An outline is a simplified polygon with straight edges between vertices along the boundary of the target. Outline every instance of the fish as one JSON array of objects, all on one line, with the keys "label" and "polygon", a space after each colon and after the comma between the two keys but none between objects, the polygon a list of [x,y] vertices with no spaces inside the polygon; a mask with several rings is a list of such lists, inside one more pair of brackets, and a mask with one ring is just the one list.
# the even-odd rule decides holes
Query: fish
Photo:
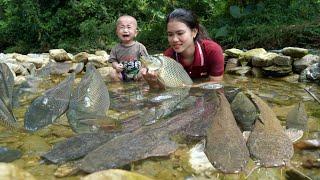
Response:
[{"label": "fish", "polygon": [[72,160],[76,160],[83,157],[84,156],[88,153],[92,151],[104,143],[110,140],[115,137],[118,133],[82,133],[84,134],[79,134],[75,136],[62,141],[54,145],[52,149],[41,156],[44,159],[52,163],[59,164]]},{"label": "fish", "polygon": [[241,130],[245,131],[249,131],[252,129],[252,125],[253,125],[258,116],[258,112],[256,107],[255,106],[251,101],[243,92],[239,92],[235,97],[232,102],[231,105],[231,109],[234,116],[238,124],[241,128]]},{"label": "fish", "polygon": [[305,110],[304,104],[303,102],[299,102],[287,115],[286,120],[286,128],[293,128],[299,130],[303,130],[303,131],[307,130],[307,124],[308,118],[307,114]]},{"label": "fish", "polygon": [[0,162],[11,162],[15,160],[20,158],[22,155],[21,151],[15,149],[11,149],[4,147],[0,147]]},{"label": "fish", "polygon": [[12,130],[15,130],[20,129],[17,121],[13,113],[12,108],[12,99],[14,83],[14,76],[11,71],[9,67],[4,63],[0,63],[0,125],[1,125],[8,128]]},{"label": "fish", "polygon": [[220,102],[219,110],[215,115],[212,122],[207,130],[206,143],[204,152],[209,160],[215,168],[225,173],[238,173],[246,168],[246,166],[250,158],[249,152],[244,138],[240,130],[237,125],[236,121],[232,113],[230,105],[224,94],[220,92],[219,96]]},{"label": "fish", "polygon": [[11,130],[16,130],[20,129],[17,121],[15,117],[8,109],[6,105],[2,100],[0,97],[0,125],[1,125]]},{"label": "fish", "polygon": [[136,161],[150,157],[161,156],[165,156],[173,152],[178,148],[178,144],[170,140],[163,130],[157,130],[155,131],[140,131],[126,134],[116,137],[102,145],[93,151],[87,154],[79,163],[80,169],[86,172],[95,172],[100,170],[118,168],[116,167],[121,167],[131,162]]},{"label": "fish", "polygon": [[290,139],[285,133],[280,123],[275,114],[265,101],[253,93],[249,91],[248,95],[259,111],[259,116],[255,123],[251,133],[248,138],[247,145],[250,154],[252,158],[256,160],[258,165],[264,167],[272,167],[283,166],[290,163],[290,159],[291,159],[294,153],[293,144]]},{"label": "fish", "polygon": [[12,113],[12,100],[14,84],[14,76],[7,64],[3,63],[0,63],[0,98],[10,112]]},{"label": "fish", "polygon": [[168,89],[164,92],[157,96],[151,99],[151,102],[153,102],[154,106],[150,107],[147,108],[149,109],[145,111],[141,114],[141,118],[143,122],[142,124],[145,125],[149,125],[155,123],[163,118],[170,116],[171,114],[177,110],[178,106],[187,100],[189,93],[189,88],[175,88],[173,89]]},{"label": "fish", "polygon": [[36,98],[32,102],[25,113],[24,122],[24,126],[26,130],[33,132],[38,130],[52,123],[63,114],[65,113],[68,107],[72,90],[72,86],[75,78],[75,74],[73,73],[60,83],[56,86],[45,91],[43,95]]},{"label": "fish", "polygon": [[69,123],[73,131],[80,133],[85,133],[92,132],[91,125],[81,123],[81,121],[85,121],[87,119],[102,119],[106,118],[107,112],[109,108],[110,104],[109,92],[106,85],[102,79],[100,74],[90,62],[86,66],[86,72],[85,74],[76,88],[72,93],[68,109],[66,113]]},{"label": "fish", "polygon": [[160,82],[167,87],[172,87],[170,88],[179,87],[190,86],[194,83],[193,82],[190,77],[185,70],[182,65],[173,59],[172,58],[160,55],[151,55],[147,56],[141,56],[140,60],[143,66],[147,68],[149,70],[158,71],[158,75],[157,77]]},{"label": "fish", "polygon": [[[200,126],[198,124],[206,123],[208,125],[212,119],[213,116],[218,108],[218,100],[213,90],[209,98],[197,97],[197,101],[202,101],[194,107],[191,107],[180,113],[172,117],[163,120],[149,126],[144,126],[130,133],[126,133],[118,136],[107,142],[88,154],[77,163],[80,170],[91,173],[105,169],[116,168],[121,167],[132,162],[144,159],[149,157],[162,156],[166,156],[173,152],[178,148],[178,144],[170,139],[172,138],[170,137],[178,135],[184,136],[189,135],[189,136],[193,135],[197,137],[201,136],[204,137],[206,130],[204,129],[199,129],[196,127],[207,127],[202,125]],[[187,129],[193,129],[190,131]]]}]

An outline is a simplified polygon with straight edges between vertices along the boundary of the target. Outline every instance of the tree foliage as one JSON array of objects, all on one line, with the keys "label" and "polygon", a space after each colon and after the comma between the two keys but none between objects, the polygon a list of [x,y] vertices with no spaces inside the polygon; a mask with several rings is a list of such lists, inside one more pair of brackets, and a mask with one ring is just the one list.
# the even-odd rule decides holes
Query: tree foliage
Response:
[{"label": "tree foliage", "polygon": [[128,14],[137,18],[139,26],[139,34],[137,40],[145,44],[148,50],[155,51],[162,51],[167,47],[166,28],[165,19],[167,14],[175,8],[181,7],[194,11],[198,16],[201,22],[207,29],[211,37],[217,41],[226,48],[230,47],[247,48],[257,47],[274,48],[289,46],[319,47],[320,42],[319,21],[320,2],[313,0],[240,0],[196,0],[192,1],[182,0],[157,0],[153,1],[141,0],[134,0],[130,1],[122,0],[115,1],[95,0],[26,0],[22,2],[17,0],[0,0],[0,50],[6,52],[18,52],[22,53],[37,52],[44,52],[54,48],[63,48],[70,52],[91,51],[98,49],[110,50],[118,40],[115,34],[115,21],[121,14]]}]

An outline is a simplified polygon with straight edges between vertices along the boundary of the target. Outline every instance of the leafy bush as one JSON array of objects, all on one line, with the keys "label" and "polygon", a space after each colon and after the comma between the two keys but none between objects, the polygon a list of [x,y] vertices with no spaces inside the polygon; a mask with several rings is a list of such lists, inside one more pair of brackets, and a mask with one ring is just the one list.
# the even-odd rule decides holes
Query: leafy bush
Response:
[{"label": "leafy bush", "polygon": [[26,0],[22,2],[17,0],[0,0],[0,50],[6,52],[18,52],[22,53],[37,52],[45,52],[53,48],[63,48],[69,52],[92,51],[99,49],[110,50],[118,41],[115,32],[115,22],[120,15],[127,14],[136,17],[139,27],[139,33],[137,40],[143,43],[149,51],[154,52],[163,51],[168,45],[166,35],[166,29],[165,19],[167,14],[175,8],[181,7],[193,10],[199,17],[202,23],[207,29],[211,37],[220,43],[225,48],[233,47],[244,48],[262,47],[269,48],[279,48],[287,46],[319,47],[320,32],[319,27],[320,2],[312,0],[245,0],[241,1],[231,0],[198,0],[194,1],[178,0],[158,0],[154,1],[138,0],[127,1],[123,0],[114,1],[94,0]]}]

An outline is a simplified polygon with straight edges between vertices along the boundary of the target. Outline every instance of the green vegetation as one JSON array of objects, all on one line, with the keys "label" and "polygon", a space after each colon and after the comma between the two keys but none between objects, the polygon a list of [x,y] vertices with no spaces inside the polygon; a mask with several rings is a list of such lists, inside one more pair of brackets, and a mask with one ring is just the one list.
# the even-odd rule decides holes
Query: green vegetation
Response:
[{"label": "green vegetation", "polygon": [[26,0],[22,2],[17,0],[0,0],[0,51],[25,53],[34,52],[45,52],[53,48],[63,48],[69,52],[92,51],[99,49],[109,50],[117,41],[115,34],[115,22],[119,15],[129,14],[137,18],[140,32],[137,40],[146,45],[148,51],[163,51],[167,46],[165,18],[168,13],[177,7],[183,7],[194,11],[199,17],[202,23],[207,29],[211,37],[217,41],[225,48],[233,47],[250,49],[256,47],[263,47],[267,49],[274,49],[289,46],[296,46],[310,48],[320,48],[320,0],[244,0],[240,1],[234,0],[197,0],[193,1],[179,0],[157,0],[153,1],[139,0],[126,1],[122,0],[115,1],[93,0]]}]

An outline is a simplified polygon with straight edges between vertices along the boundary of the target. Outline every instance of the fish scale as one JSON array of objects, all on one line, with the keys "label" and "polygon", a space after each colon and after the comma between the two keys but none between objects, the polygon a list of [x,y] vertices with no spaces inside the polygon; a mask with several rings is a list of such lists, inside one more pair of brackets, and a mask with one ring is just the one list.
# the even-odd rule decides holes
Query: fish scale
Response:
[{"label": "fish scale", "polygon": [[108,90],[100,74],[94,67],[92,64],[87,64],[86,69],[86,73],[81,80],[79,84],[72,94],[69,106],[67,113],[68,120],[73,130],[77,132],[87,132],[91,130],[85,124],[81,124],[81,120],[92,119],[97,119],[106,118],[107,110],[109,109],[110,103],[109,95]]},{"label": "fish scale", "polygon": [[4,63],[0,63],[0,124],[11,129],[16,129],[18,128],[18,124],[16,119],[12,111],[12,97],[14,82],[14,77],[11,71],[8,66]]},{"label": "fish scale", "polygon": [[14,83],[14,76],[11,71],[9,67],[4,63],[0,63],[0,97],[10,112],[11,110],[12,112],[12,98]]},{"label": "fish scale", "polygon": [[151,70],[159,70],[158,80],[162,83],[167,87],[174,87],[191,86],[193,83],[191,79],[187,73],[184,69],[182,65],[173,59],[172,58],[160,55],[152,55],[154,56],[149,55],[151,56],[141,58],[141,61],[144,66]]},{"label": "fish scale", "polygon": [[73,83],[75,78],[75,74],[71,74],[71,75],[55,87],[52,88],[46,91],[43,95],[38,97],[34,100],[33,100],[31,104],[26,111],[24,121],[24,125],[26,129],[31,131],[35,131],[52,123],[59,117],[67,110],[71,94],[72,88]]}]

